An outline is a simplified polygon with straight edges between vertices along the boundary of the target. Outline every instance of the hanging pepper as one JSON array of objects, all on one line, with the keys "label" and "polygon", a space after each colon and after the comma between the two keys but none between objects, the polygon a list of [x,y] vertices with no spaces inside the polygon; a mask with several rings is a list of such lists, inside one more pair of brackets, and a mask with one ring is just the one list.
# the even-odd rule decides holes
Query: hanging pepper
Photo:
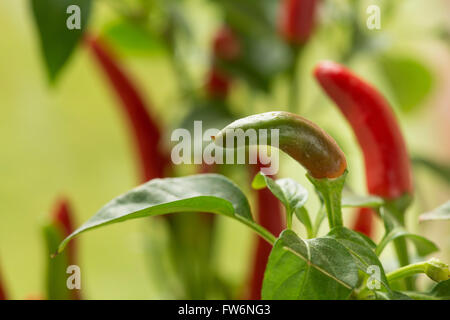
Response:
[{"label": "hanging pepper", "polygon": [[280,31],[285,40],[292,45],[301,45],[307,42],[314,29],[318,2],[317,0],[283,0],[280,19]]},{"label": "hanging pepper", "polygon": [[[52,224],[60,231],[60,235],[64,238],[68,237],[75,229],[74,227],[73,214],[67,199],[61,198],[57,203],[52,215]],[[73,241],[68,244],[67,251],[67,261],[66,259],[68,265],[77,265],[77,241]],[[81,295],[80,290],[70,290],[70,298],[74,300],[81,300]],[[49,263],[53,263],[52,259]],[[48,278],[52,276],[49,274]],[[62,266],[65,268],[68,266]]]},{"label": "hanging pepper", "polygon": [[130,127],[134,136],[138,153],[141,170],[141,181],[147,181],[151,179],[163,177],[169,160],[169,156],[159,149],[159,145],[161,136],[160,130],[156,122],[151,116],[143,98],[131,80],[119,64],[105,41],[97,37],[87,36],[86,43],[109,80],[115,92],[120,100],[122,108],[126,115],[130,123]]},{"label": "hanging pepper", "polygon": [[333,138],[315,124],[304,118],[289,112],[267,112],[240,119],[230,124],[219,133],[216,137],[216,143],[223,143],[226,147],[227,133],[236,130],[243,130],[243,132],[252,129],[257,131],[262,129],[267,130],[268,137],[267,142],[270,146],[272,135],[272,129],[278,129],[279,148],[288,154],[306,168],[311,176],[316,179],[328,178],[331,179],[342,176],[346,170],[347,165],[345,156]]},{"label": "hanging pepper", "polygon": [[221,64],[222,61],[230,62],[237,59],[240,55],[241,50],[239,41],[231,29],[224,25],[215,35],[212,44],[212,65],[207,76],[206,87],[206,91],[210,97],[223,100],[228,96],[231,85],[232,79],[227,73]]},{"label": "hanging pepper", "polygon": [[[413,192],[413,185],[409,158],[405,142],[392,110],[388,103],[377,90],[344,67],[336,63],[326,61],[318,64],[314,72],[316,78],[324,90],[335,103],[349,122],[352,127],[363,153],[364,158],[368,192],[392,201]],[[366,221],[371,218],[372,213],[367,214],[370,210],[362,210],[357,220],[357,227],[362,231],[370,234],[372,231],[371,224]],[[370,227],[364,231],[362,225]]]},{"label": "hanging pepper", "polygon": [[0,300],[7,300],[7,296],[5,288],[2,281],[1,274],[0,277]]}]

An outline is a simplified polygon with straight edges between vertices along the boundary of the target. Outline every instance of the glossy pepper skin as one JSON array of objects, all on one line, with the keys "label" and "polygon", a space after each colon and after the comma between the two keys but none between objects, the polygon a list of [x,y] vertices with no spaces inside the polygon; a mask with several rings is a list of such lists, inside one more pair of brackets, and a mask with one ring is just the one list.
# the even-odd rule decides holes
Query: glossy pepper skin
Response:
[{"label": "glossy pepper skin", "polygon": [[[350,124],[358,141],[364,157],[368,193],[388,199],[396,199],[405,194],[411,194],[413,190],[412,176],[407,148],[394,114],[389,104],[377,90],[344,67],[336,63],[327,61],[317,64],[314,73],[316,78],[323,89],[339,108]],[[361,209],[358,215],[354,229],[370,236],[373,232],[372,224],[373,210],[367,209]]]},{"label": "glossy pepper skin", "polygon": [[286,41],[294,45],[300,45],[307,42],[313,31],[315,26],[316,14],[318,4],[318,0],[282,0],[280,22],[280,32]]},{"label": "glossy pepper skin", "polygon": [[96,59],[96,60],[109,81],[120,101],[122,109],[129,121],[130,129],[133,134],[136,147],[138,154],[138,160],[140,164],[140,180],[144,182],[156,178],[160,178],[164,176],[166,166],[169,161],[168,155],[163,152],[159,149],[159,144],[161,136],[160,130],[156,122],[151,116],[148,108],[136,86],[122,68],[109,47],[105,41],[99,38],[88,35],[85,39],[86,44]]},{"label": "glossy pepper skin", "polygon": [[413,191],[412,177],[409,158],[406,145],[392,109],[385,99],[377,90],[344,67],[336,63],[326,61],[317,65],[314,72],[316,78],[323,89],[339,108],[352,127],[364,155],[368,191],[372,194],[389,199],[395,199]]},{"label": "glossy pepper skin", "polygon": [[279,129],[279,148],[288,154],[306,168],[311,176],[317,179],[330,178],[330,179],[339,177],[345,172],[347,165],[345,156],[333,138],[315,124],[304,118],[289,112],[268,112],[251,116],[235,121],[220,131],[216,138],[216,143],[222,143],[226,144],[227,131],[241,129],[244,131],[251,129],[257,130],[262,129],[266,129],[269,137],[268,142],[270,145],[271,129]]}]

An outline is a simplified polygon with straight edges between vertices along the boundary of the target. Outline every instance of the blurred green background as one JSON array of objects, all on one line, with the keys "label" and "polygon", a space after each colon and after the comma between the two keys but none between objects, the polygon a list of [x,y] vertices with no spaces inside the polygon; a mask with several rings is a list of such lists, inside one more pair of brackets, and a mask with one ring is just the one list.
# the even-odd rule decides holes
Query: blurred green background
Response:
[{"label": "blurred green background", "polygon": [[[43,294],[46,256],[41,228],[59,197],[68,197],[74,209],[77,225],[89,218],[106,202],[137,184],[137,173],[134,161],[134,153],[122,115],[116,106],[117,102],[86,50],[79,47],[55,87],[48,86],[36,29],[26,0],[2,0],[0,4],[0,246],[1,273],[12,299],[20,299]],[[423,102],[412,111],[401,110],[394,104],[412,154],[425,155],[450,164],[450,45],[431,36],[439,24],[449,27],[450,1],[400,1],[395,18],[382,32],[388,32],[388,52],[392,56],[420,57],[432,74],[434,86]],[[137,220],[104,228],[80,237],[80,262],[84,295],[91,299],[144,299],[165,297],[155,286],[145,251],[145,235],[150,231],[163,238],[158,222]],[[324,43],[333,41],[323,26],[307,52],[302,71],[302,102],[314,116],[314,121],[338,137],[349,158],[350,180],[361,192],[365,192],[362,160],[351,131],[340,114],[324,97],[316,101],[318,90],[310,74],[312,67],[318,60],[336,56]],[[150,54],[123,54],[127,67],[154,108],[154,113],[168,127],[180,120],[187,111],[183,105],[183,98],[177,91],[174,72],[166,55],[157,51]],[[209,0],[185,0],[186,15],[195,33],[195,42],[189,46],[186,59],[193,79],[200,84],[209,66],[208,50],[213,31],[221,25],[221,14]],[[245,228],[232,221],[219,218],[216,264],[222,274],[238,286],[246,275],[253,238]],[[418,196],[410,217],[413,222],[419,213],[433,208],[450,198],[450,188],[423,168],[416,171]],[[249,93],[238,83],[232,99],[246,113],[286,108],[284,78],[275,80],[275,88],[270,96],[256,95],[256,105],[245,111]],[[377,85],[390,101],[395,101],[396,96],[372,57],[363,53],[352,61],[352,68]],[[420,227],[410,222],[415,231],[430,237],[442,248],[440,255],[444,261],[450,261],[450,222],[429,223]],[[120,18],[106,1],[97,0],[89,29],[102,31],[109,29]],[[291,176],[309,187],[304,177],[304,170],[291,160],[283,159],[280,176]],[[349,224],[353,217],[350,211],[345,218]]]}]

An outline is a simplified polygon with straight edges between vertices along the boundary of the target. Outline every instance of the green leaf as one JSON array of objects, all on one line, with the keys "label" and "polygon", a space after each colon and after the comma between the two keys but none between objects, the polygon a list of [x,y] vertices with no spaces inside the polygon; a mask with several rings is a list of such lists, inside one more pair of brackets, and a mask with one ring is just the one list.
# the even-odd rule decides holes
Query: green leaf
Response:
[{"label": "green leaf", "polygon": [[285,178],[274,180],[260,172],[255,177],[252,183],[252,187],[255,189],[261,189],[267,186],[274,196],[282,202],[286,209],[288,225],[290,228],[293,214],[295,212],[301,220],[300,221],[307,224],[307,226],[311,231],[311,223],[308,217],[305,216],[305,210],[300,211],[306,202],[308,197],[308,193],[306,189],[293,179],[289,178]]},{"label": "green leaf", "polygon": [[344,246],[334,239],[330,238],[320,238],[301,240],[292,230],[284,230],[277,241],[276,241],[269,258],[263,282],[262,299],[314,300],[319,299],[327,299],[340,300],[349,298],[353,290],[358,285],[358,269],[353,257]]},{"label": "green leaf", "polygon": [[[31,0],[31,8],[38,30],[42,49],[48,75],[51,82],[55,81],[59,73],[67,62],[83,34],[86,28],[90,14],[92,4],[92,0]],[[81,29],[77,29],[69,30],[67,26],[67,19],[72,16],[72,13],[67,13],[67,8],[72,5],[77,5],[81,11]]]},{"label": "green leaf", "polygon": [[422,221],[437,220],[449,220],[450,218],[450,201],[448,201],[439,207],[429,212],[420,215],[419,219],[422,223]]},{"label": "green leaf", "polygon": [[424,100],[432,88],[434,80],[431,71],[419,61],[413,58],[404,56],[385,56],[379,60],[385,76],[393,90],[393,93],[401,110],[408,112],[415,110]]},{"label": "green leaf", "polygon": [[384,200],[381,198],[376,196],[366,195],[359,195],[353,194],[346,196],[342,197],[342,207],[371,208],[377,208],[384,204]]},{"label": "green leaf", "polygon": [[385,235],[381,241],[378,245],[375,253],[379,256],[382,252],[389,242],[402,237],[412,240],[417,250],[417,253],[421,256],[425,256],[431,253],[438,251],[438,247],[431,241],[419,235],[413,234],[409,232],[402,227],[398,225]]},{"label": "green leaf", "polygon": [[111,44],[122,53],[134,55],[141,54],[152,54],[164,52],[166,47],[162,39],[155,34],[148,30],[140,27],[138,25],[125,21],[119,21],[110,25],[103,31],[103,35],[108,41]]},{"label": "green leaf", "polygon": [[60,244],[58,252],[61,252],[69,241],[76,236],[89,230],[110,224],[138,218],[181,212],[206,212],[224,215],[238,220],[253,229],[269,242],[274,242],[275,238],[272,234],[254,222],[252,218],[248,202],[244,194],[235,184],[225,177],[217,174],[204,174],[179,178],[154,179],[112,200],[102,208],[95,215],[69,236]]},{"label": "green leaf", "polygon": [[63,235],[56,226],[50,224],[43,227],[43,233],[47,250],[46,258],[47,257],[46,283],[47,299],[52,300],[67,300],[71,298],[71,293],[66,284],[68,276],[66,273],[66,269],[68,265],[68,257],[66,253],[64,253],[53,258],[50,256],[55,253],[58,247],[58,245],[63,239]]},{"label": "green leaf", "polygon": [[374,251],[376,245],[369,239],[356,232],[343,227],[338,227],[332,229],[327,236],[336,240],[348,250],[353,257],[358,268],[363,273],[370,277],[369,267],[376,266],[380,269],[380,282],[389,293],[390,290],[389,285],[382,265]]},{"label": "green leaf", "polygon": [[317,179],[308,174],[306,175],[307,177],[315,187],[321,199],[325,205],[330,228],[330,229],[339,226],[343,226],[341,204],[342,192],[347,174],[347,171],[339,177],[334,179],[323,178],[325,179]]},{"label": "green leaf", "polygon": [[442,281],[436,284],[432,289],[429,294],[435,297],[446,300],[450,300],[450,280],[445,280],[447,281]]}]

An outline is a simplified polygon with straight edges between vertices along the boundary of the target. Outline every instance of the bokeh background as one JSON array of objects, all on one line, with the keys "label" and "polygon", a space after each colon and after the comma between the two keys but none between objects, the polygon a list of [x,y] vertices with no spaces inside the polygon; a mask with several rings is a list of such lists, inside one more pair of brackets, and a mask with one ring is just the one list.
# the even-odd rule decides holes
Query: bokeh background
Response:
[{"label": "bokeh background", "polygon": [[[11,298],[18,299],[43,296],[47,258],[42,228],[60,198],[69,198],[78,225],[89,218],[105,203],[117,195],[137,185],[137,171],[134,152],[122,114],[116,106],[118,102],[86,49],[78,47],[55,85],[49,86],[37,32],[28,0],[1,0],[0,6],[0,263],[2,278]],[[376,85],[392,103],[401,124],[411,154],[450,166],[450,18],[450,1],[397,0],[390,18],[382,16],[382,30],[373,32],[381,44],[358,53],[347,65]],[[79,238],[79,263],[81,267],[84,296],[91,299],[151,299],[168,297],[156,283],[154,266],[148,253],[149,243],[164,243],[167,236],[161,221],[136,220],[100,229]],[[90,22],[89,31],[106,35],[152,107],[152,112],[166,130],[168,141],[170,133],[189,111],[185,98],[177,86],[179,75],[173,69],[171,59],[157,41],[140,38],[143,34],[128,30],[118,7],[138,6],[140,1],[96,0]],[[345,2],[349,7],[352,1],[324,0],[316,33],[306,51],[301,64],[300,99],[303,113],[335,136],[349,157],[351,183],[359,192],[365,192],[362,159],[351,131],[334,106],[321,94],[310,73],[314,64],[321,59],[337,59],[340,48],[345,45],[346,26],[333,32],[334,8]],[[201,90],[210,65],[211,41],[215,31],[223,25],[224,14],[214,1],[200,0],[185,0],[180,6],[193,37],[183,45],[179,59],[184,63],[195,87]],[[442,248],[437,257],[450,262],[450,222],[415,223],[418,214],[438,206],[450,198],[448,180],[419,165],[415,170],[417,190],[416,200],[408,216],[408,224],[412,230],[433,239]],[[217,237],[214,253],[215,267],[236,289],[242,286],[248,271],[253,239],[248,230],[232,221],[218,218]],[[243,115],[270,110],[287,110],[287,80],[281,73],[274,78],[272,90],[264,94],[253,91],[243,81],[235,83],[230,99],[231,108]],[[430,84],[421,98],[402,109],[397,90],[407,96],[423,89],[419,80],[407,72],[418,62]],[[284,158],[279,176],[291,176],[311,189],[304,177],[305,171],[290,159]],[[394,73],[390,80],[386,75],[392,67],[381,68],[383,57],[413,61],[397,67],[404,73],[403,79]],[[362,1],[357,16],[363,29],[366,17],[364,8],[371,4],[379,4],[384,8],[387,1]],[[346,224],[350,225],[354,216],[350,210],[345,216]],[[389,263],[389,252],[385,258]]]}]

